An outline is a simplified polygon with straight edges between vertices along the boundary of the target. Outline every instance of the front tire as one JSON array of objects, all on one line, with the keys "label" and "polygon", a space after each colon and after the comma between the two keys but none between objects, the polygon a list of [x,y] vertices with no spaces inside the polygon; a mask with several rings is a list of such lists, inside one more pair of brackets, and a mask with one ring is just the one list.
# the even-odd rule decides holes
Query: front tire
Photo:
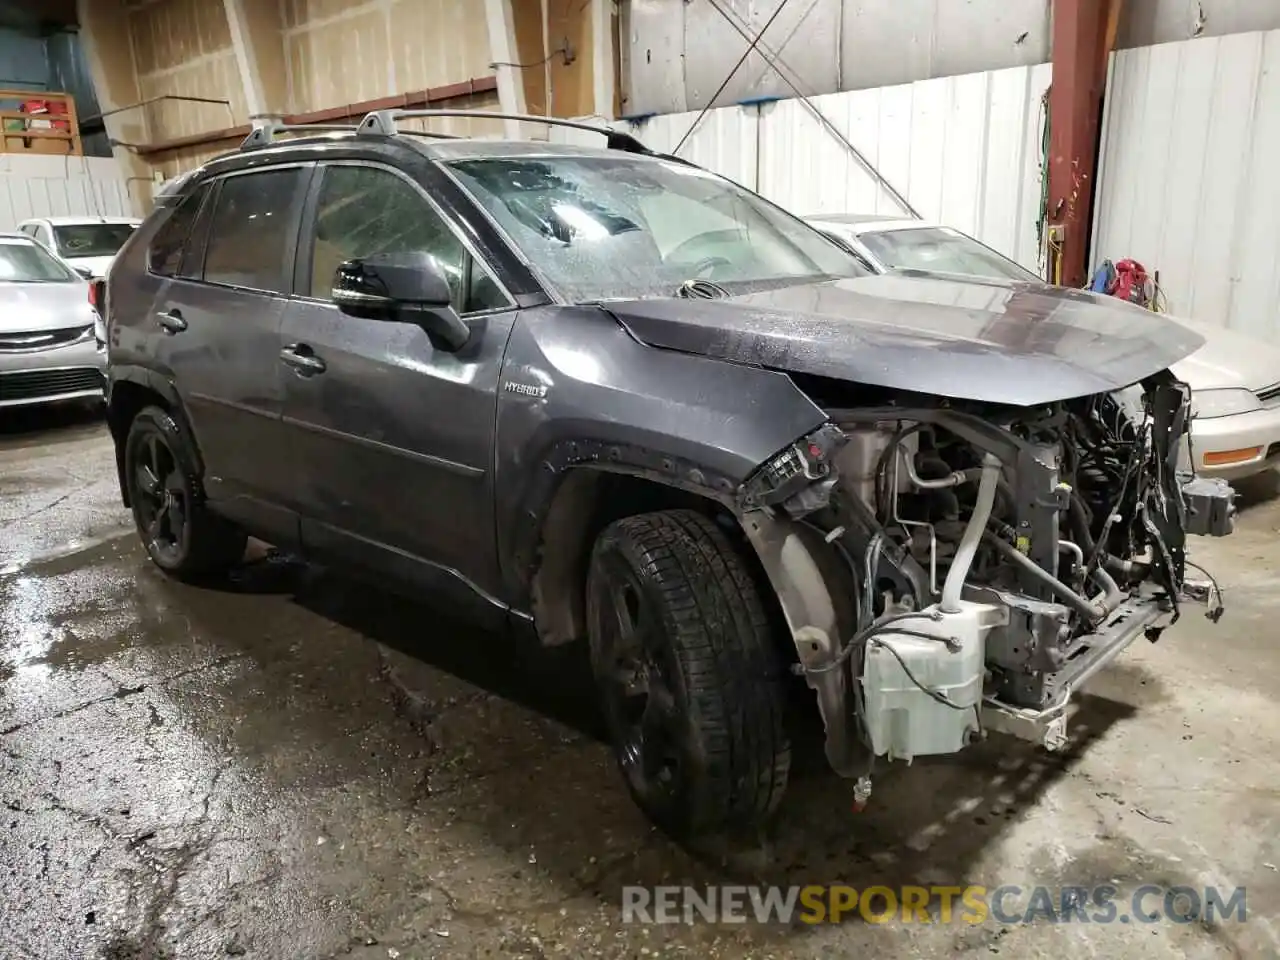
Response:
[{"label": "front tire", "polygon": [[787,783],[791,752],[783,724],[783,665],[772,642],[765,606],[745,562],[714,522],[693,510],[672,510],[633,516],[613,523],[599,536],[592,555],[587,582],[587,612],[592,664],[619,765],[634,800],[657,825],[677,837],[689,838],[726,829],[756,827],[776,809]]},{"label": "front tire", "polygon": [[196,579],[224,573],[243,557],[247,540],[245,534],[206,508],[189,442],[173,417],[160,406],[143,408],[132,421],[125,445],[126,481],[137,530],[152,561],[165,572],[182,579]]}]

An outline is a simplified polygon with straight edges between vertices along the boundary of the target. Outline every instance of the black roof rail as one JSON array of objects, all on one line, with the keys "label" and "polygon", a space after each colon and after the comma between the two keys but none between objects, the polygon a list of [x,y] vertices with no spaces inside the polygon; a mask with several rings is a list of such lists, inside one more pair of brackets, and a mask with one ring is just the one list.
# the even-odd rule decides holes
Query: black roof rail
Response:
[{"label": "black roof rail", "polygon": [[251,131],[242,142],[239,148],[240,150],[271,144],[274,140],[275,134],[282,132],[299,132],[306,131],[318,133],[331,132],[357,132],[358,128],[356,124],[291,124],[272,122],[267,123]]},{"label": "black roof rail", "polygon": [[463,118],[508,120],[577,129],[605,136],[607,148],[638,154],[655,155],[652,151],[630,134],[609,128],[562,118],[480,110],[419,109],[373,111],[365,116],[357,129],[358,134],[384,135],[389,136],[397,134],[396,120],[405,119],[434,118]]}]

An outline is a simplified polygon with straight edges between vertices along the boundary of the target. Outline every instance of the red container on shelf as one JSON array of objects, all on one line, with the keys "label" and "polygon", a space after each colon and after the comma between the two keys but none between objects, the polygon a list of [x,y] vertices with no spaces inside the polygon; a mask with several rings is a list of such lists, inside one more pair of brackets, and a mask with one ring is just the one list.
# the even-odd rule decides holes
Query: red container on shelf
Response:
[{"label": "red container on shelf", "polygon": [[34,119],[26,121],[29,129],[48,129],[52,128],[64,130],[70,128],[66,119],[68,111],[66,102],[61,100],[31,99],[23,102],[20,107],[21,112],[31,115]]}]

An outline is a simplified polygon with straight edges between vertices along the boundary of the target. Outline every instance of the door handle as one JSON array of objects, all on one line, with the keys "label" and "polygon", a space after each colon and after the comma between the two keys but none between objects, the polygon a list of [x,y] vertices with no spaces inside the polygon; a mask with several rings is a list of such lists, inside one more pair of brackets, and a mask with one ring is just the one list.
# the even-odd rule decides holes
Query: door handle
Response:
[{"label": "door handle", "polygon": [[188,323],[177,309],[172,309],[167,311],[161,311],[156,314],[156,320],[159,325],[166,333],[175,334],[184,331],[188,328]]},{"label": "door handle", "polygon": [[293,344],[283,348],[280,352],[280,359],[295,369],[300,376],[308,376],[325,372],[326,364],[322,359],[314,355],[310,347],[303,344]]}]

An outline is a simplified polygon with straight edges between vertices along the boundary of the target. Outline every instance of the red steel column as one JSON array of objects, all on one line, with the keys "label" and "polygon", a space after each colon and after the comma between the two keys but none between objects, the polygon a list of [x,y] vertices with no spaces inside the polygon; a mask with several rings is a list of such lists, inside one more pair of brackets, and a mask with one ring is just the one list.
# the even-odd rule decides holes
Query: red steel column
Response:
[{"label": "red steel column", "polygon": [[1062,241],[1061,283],[1081,287],[1087,280],[1086,250],[1090,234],[1097,151],[1108,54],[1113,41],[1120,0],[1053,0],[1052,53],[1053,73],[1049,107],[1050,125],[1049,180],[1047,222]]}]

